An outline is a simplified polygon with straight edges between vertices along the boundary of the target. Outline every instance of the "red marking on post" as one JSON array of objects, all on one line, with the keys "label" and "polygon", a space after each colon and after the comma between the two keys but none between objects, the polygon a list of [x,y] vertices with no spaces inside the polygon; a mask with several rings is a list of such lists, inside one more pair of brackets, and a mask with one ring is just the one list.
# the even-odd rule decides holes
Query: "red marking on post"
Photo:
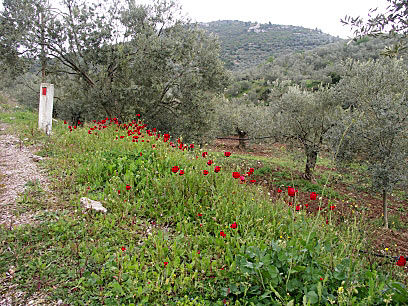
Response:
[{"label": "red marking on post", "polygon": [[42,87],[42,95],[46,95],[47,89],[46,87]]}]

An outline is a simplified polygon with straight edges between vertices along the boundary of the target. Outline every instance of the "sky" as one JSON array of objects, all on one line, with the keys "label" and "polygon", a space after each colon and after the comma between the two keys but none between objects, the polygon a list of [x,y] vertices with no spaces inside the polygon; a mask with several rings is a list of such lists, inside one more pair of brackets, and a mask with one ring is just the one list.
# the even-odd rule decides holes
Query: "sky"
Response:
[{"label": "sky", "polygon": [[265,23],[270,22],[274,24],[290,25],[301,26],[313,29],[317,28],[326,33],[343,38],[348,38],[353,36],[349,26],[343,26],[343,24],[339,21],[347,15],[354,17],[360,16],[367,19],[369,10],[377,7],[379,12],[384,12],[389,3],[385,0],[280,0],[179,0],[184,12],[194,21],[205,22],[220,20],[235,20]]},{"label": "sky", "polygon": [[[349,38],[353,36],[349,26],[345,26],[339,21],[347,15],[354,17],[361,16],[367,20],[369,9],[378,7],[378,12],[384,12],[389,3],[385,0],[176,0],[181,4],[184,14],[190,17],[192,21],[207,22],[221,20],[235,20],[278,24],[300,26],[313,29],[317,28],[326,33],[343,38]],[[138,3],[144,4],[153,2],[153,0],[134,0]],[[47,0],[52,4],[58,6],[59,0]],[[101,0],[89,0],[93,2],[103,1]]]}]

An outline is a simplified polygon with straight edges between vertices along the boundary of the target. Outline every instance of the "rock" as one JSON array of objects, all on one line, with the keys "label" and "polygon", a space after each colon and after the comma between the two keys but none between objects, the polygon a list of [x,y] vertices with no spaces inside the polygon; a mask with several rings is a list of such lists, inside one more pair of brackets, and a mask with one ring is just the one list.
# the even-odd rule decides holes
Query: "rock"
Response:
[{"label": "rock", "polygon": [[33,156],[31,157],[34,162],[38,162],[42,160],[43,158],[43,157],[35,155],[31,155]]},{"label": "rock", "polygon": [[80,201],[84,208],[89,209],[93,209],[97,211],[101,211],[105,213],[107,212],[107,209],[104,207],[103,207],[101,202],[95,201],[85,197],[82,197],[80,200]]}]

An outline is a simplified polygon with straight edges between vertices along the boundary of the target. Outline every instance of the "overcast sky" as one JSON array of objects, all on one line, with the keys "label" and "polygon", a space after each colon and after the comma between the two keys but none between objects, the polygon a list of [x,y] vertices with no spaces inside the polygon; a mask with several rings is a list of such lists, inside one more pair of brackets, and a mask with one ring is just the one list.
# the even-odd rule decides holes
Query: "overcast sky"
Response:
[{"label": "overcast sky", "polygon": [[339,20],[347,15],[355,17],[359,16],[367,18],[369,9],[378,7],[380,12],[384,12],[389,3],[385,0],[280,0],[179,0],[184,12],[188,14],[194,21],[201,21],[206,22],[220,20],[233,20],[248,21],[264,23],[270,22],[274,24],[295,25],[313,29],[318,28],[326,33],[343,38],[347,38],[352,35],[349,27],[343,25]]},{"label": "overcast sky", "polygon": [[[274,0],[178,0],[183,8],[184,14],[187,14],[193,21],[206,22],[220,20],[235,20],[265,23],[269,22],[277,24],[301,26],[313,29],[317,28],[326,33],[343,38],[347,38],[352,36],[349,26],[344,26],[339,20],[347,15],[354,17],[359,16],[367,18],[369,9],[378,7],[378,11],[385,12],[386,8],[389,3],[385,0]],[[136,0],[137,3],[152,3],[152,0]],[[51,4],[56,5],[60,0],[48,0]],[[96,3],[103,0],[89,0]]]}]

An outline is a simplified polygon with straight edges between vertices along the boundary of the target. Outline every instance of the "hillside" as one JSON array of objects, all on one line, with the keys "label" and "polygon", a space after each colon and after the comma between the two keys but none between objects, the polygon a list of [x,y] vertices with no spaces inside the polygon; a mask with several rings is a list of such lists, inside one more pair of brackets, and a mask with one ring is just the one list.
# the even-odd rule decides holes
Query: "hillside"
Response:
[{"label": "hillside", "polygon": [[307,50],[315,48],[315,47],[343,40],[324,33],[318,29],[313,30],[302,27],[286,25],[279,25],[270,23],[266,24],[262,24],[250,22],[245,22],[234,20],[224,20],[198,24],[207,31],[216,34],[219,38],[221,46],[221,58],[225,62],[228,69],[235,70],[240,70],[254,66],[266,60],[294,51]]}]

